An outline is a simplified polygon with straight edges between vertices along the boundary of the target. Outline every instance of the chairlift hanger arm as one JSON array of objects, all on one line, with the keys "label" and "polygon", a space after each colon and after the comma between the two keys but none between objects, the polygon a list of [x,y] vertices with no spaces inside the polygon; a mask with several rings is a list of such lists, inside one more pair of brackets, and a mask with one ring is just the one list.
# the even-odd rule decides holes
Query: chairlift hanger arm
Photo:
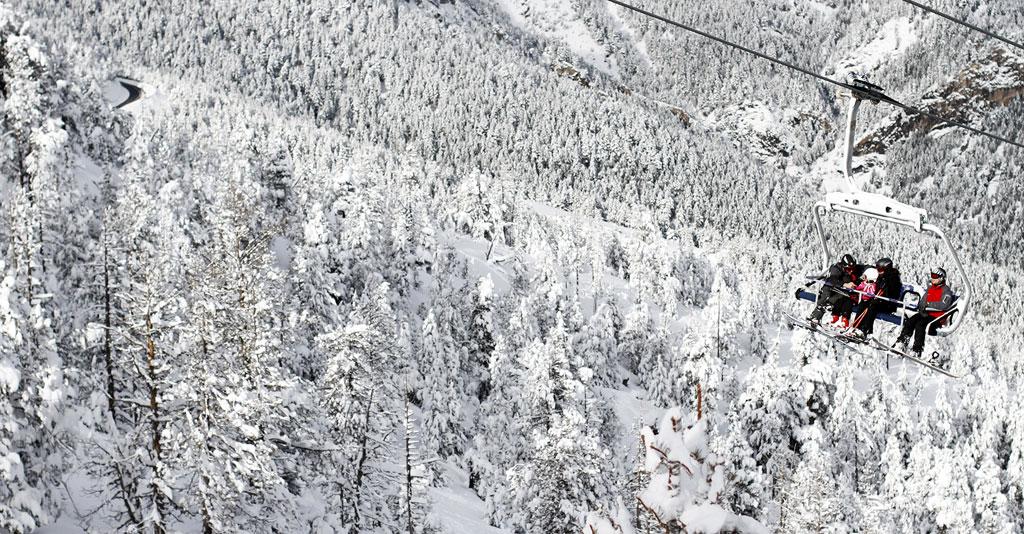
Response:
[{"label": "chairlift hanger arm", "polygon": [[944,336],[951,334],[958,329],[968,315],[974,290],[969,276],[951,242],[941,229],[931,224],[927,224],[922,227],[923,231],[930,233],[938,238],[943,242],[954,262],[960,276],[959,280],[963,285],[964,289],[958,297],[956,301],[953,309],[960,312],[960,317],[949,326],[941,327],[937,330],[938,334]]}]

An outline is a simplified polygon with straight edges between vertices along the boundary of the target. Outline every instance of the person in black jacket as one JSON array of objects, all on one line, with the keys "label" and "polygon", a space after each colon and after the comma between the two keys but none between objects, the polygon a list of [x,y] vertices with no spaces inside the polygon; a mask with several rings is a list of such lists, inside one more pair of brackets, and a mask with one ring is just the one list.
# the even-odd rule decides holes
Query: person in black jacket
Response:
[{"label": "person in black jacket", "polygon": [[877,291],[875,297],[883,297],[872,299],[855,323],[855,328],[852,334],[856,337],[865,337],[873,332],[874,323],[879,313],[895,313],[899,307],[895,301],[901,300],[903,287],[900,273],[891,259],[886,257],[878,260],[875,265],[878,272]]},{"label": "person in black jacket", "polygon": [[822,287],[818,294],[815,308],[807,319],[813,325],[819,325],[827,307],[834,307],[845,299],[849,299],[849,293],[842,290],[855,288],[856,281],[860,274],[861,268],[851,254],[844,254],[839,261],[831,266],[823,281]]}]

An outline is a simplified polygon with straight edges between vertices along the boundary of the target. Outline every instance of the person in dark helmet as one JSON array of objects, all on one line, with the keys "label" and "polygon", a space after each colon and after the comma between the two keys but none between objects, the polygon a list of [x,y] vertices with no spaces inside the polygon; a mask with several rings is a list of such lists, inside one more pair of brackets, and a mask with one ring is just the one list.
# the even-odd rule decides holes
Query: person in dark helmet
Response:
[{"label": "person in dark helmet", "polygon": [[914,342],[911,349],[913,356],[920,358],[924,348],[926,334],[935,335],[938,327],[946,323],[945,313],[951,309],[956,297],[946,284],[946,271],[940,267],[930,271],[930,283],[923,304],[919,308],[918,312],[904,321],[902,330],[893,346],[905,352],[910,336],[913,335]]},{"label": "person in dark helmet", "polygon": [[831,266],[823,281],[822,287],[818,294],[815,307],[808,319],[812,325],[818,325],[828,307],[834,308],[845,299],[849,299],[849,293],[842,289],[853,289],[856,285],[856,281],[863,270],[857,263],[854,257],[850,254],[844,254],[839,261]]},{"label": "person in dark helmet", "polygon": [[884,257],[876,262],[875,267],[878,273],[875,298],[869,302],[859,318],[855,322],[855,327],[851,333],[854,337],[863,338],[873,333],[873,327],[878,313],[895,313],[899,307],[896,302],[902,297],[902,282],[900,273],[890,258]]}]

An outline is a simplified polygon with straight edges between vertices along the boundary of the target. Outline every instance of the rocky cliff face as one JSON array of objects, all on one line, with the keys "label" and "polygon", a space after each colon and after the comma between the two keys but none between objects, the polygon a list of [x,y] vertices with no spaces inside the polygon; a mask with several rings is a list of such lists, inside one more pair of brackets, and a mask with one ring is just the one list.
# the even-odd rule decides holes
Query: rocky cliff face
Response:
[{"label": "rocky cliff face", "polygon": [[[1010,52],[1001,47],[995,49],[984,59],[964,69],[955,79],[924,95],[917,107],[933,115],[949,118],[974,125],[980,125],[982,117],[996,108],[1007,106],[1015,99],[1024,96],[1024,57]],[[889,147],[915,133],[925,133],[944,128],[943,123],[925,115],[901,113],[893,115],[885,122],[861,140],[856,147],[857,154],[885,153]]]}]

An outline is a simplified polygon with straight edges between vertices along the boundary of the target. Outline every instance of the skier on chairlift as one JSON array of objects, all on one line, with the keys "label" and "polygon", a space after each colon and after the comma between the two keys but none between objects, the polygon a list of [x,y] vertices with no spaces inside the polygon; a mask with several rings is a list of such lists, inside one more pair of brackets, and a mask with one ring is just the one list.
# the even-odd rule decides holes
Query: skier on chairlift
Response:
[{"label": "skier on chairlift", "polygon": [[875,295],[877,291],[877,282],[878,273],[877,269],[873,267],[867,267],[862,273],[859,284],[854,288],[855,292],[849,296],[849,298],[842,301],[833,309],[832,325],[844,332],[848,330],[850,326],[850,317],[857,305],[861,305],[859,309],[863,309]]},{"label": "skier on chairlift", "polygon": [[849,293],[842,289],[853,290],[856,286],[856,281],[861,273],[862,269],[851,254],[844,254],[839,261],[831,266],[823,281],[822,287],[818,294],[815,308],[807,319],[813,327],[819,325],[827,307],[834,309],[844,301],[849,299]]},{"label": "skier on chairlift", "polygon": [[855,322],[853,330],[850,334],[854,337],[862,339],[873,333],[874,323],[879,313],[895,313],[898,308],[897,302],[902,296],[902,283],[899,271],[894,265],[892,260],[886,256],[876,262],[875,267],[878,273],[878,279],[876,283],[876,296],[881,298],[874,298],[868,302],[866,307]]},{"label": "skier on chairlift", "polygon": [[953,305],[955,298],[953,293],[946,284],[946,271],[941,266],[930,273],[930,283],[923,304],[915,314],[904,321],[901,333],[893,346],[902,352],[906,352],[907,345],[911,335],[915,338],[911,350],[911,355],[920,358],[924,348],[926,334],[936,336],[936,329],[946,324],[946,314]]}]

